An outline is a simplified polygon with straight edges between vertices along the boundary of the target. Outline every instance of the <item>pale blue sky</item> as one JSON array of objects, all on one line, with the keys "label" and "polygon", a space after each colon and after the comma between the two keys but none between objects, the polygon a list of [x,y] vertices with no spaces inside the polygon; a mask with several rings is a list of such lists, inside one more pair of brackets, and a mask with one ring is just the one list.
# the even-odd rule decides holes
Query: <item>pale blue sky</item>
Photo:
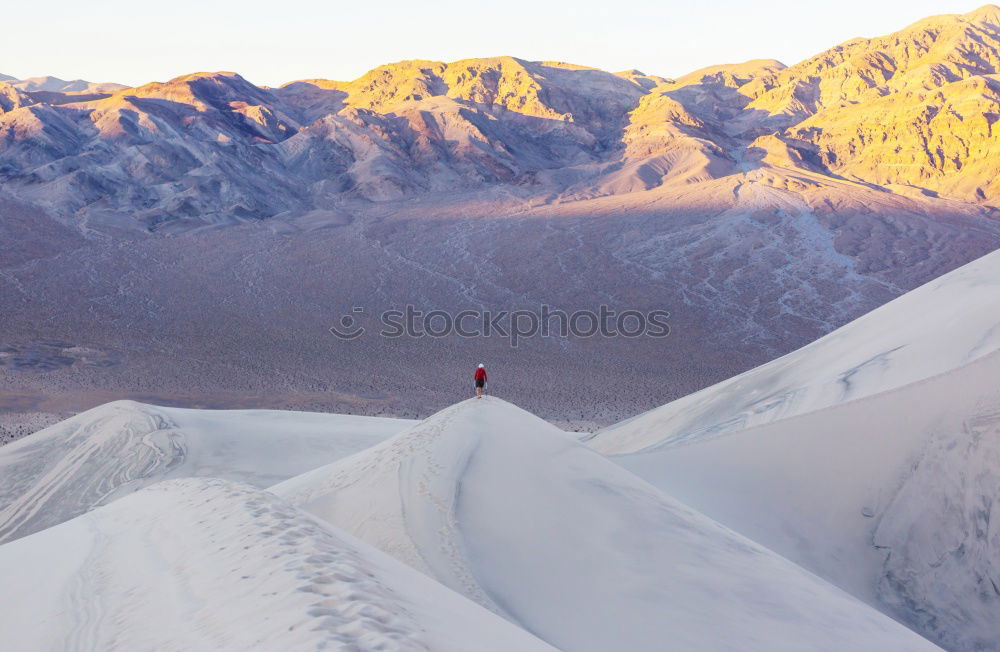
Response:
[{"label": "pale blue sky", "polygon": [[839,0],[835,2],[776,0],[699,2],[695,0],[678,1],[498,0],[485,4],[456,0],[323,2],[300,0],[226,2],[178,0],[171,2],[50,0],[46,2],[7,0],[0,14],[5,25],[0,72],[21,78],[49,74],[68,79],[79,78],[136,85],[198,71],[234,70],[260,85],[275,85],[302,78],[352,79],[383,63],[415,58],[445,60],[506,54],[534,60],[562,60],[614,71],[635,68],[654,75],[677,76],[706,65],[774,57],[789,65],[852,37],[883,35],[931,14],[970,12],[984,1],[910,0]]}]

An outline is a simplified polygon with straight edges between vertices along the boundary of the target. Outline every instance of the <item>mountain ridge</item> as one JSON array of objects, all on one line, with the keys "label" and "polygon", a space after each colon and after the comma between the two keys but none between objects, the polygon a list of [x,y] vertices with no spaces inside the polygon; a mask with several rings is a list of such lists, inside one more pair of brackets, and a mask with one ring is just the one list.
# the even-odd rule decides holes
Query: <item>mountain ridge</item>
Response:
[{"label": "mountain ridge", "polygon": [[[104,88],[91,84],[79,95],[5,81],[51,112],[32,109],[40,125],[73,124],[79,154],[88,156],[122,134],[107,123],[125,124],[136,111],[142,121],[153,105],[137,107],[132,97],[173,103],[175,116],[160,111],[156,118],[205,122],[204,138],[247,145],[276,145],[299,135],[295,147],[249,153],[282,185],[306,182],[306,194],[285,191],[279,202],[262,199],[255,183],[237,190],[232,201],[208,202],[204,209],[233,217],[270,215],[316,207],[328,193],[382,202],[449,187],[470,191],[496,184],[518,184],[539,192],[567,190],[575,179],[601,189],[600,193],[623,195],[672,182],[683,184],[727,177],[758,165],[783,173],[818,172],[827,184],[840,179],[904,195],[907,187],[995,210],[1000,187],[994,187],[992,115],[1000,115],[1000,42],[1000,9],[989,4],[971,13],[930,17],[887,36],[851,40],[789,67],[771,59],[712,66],[672,79],[635,73],[619,74],[561,62],[538,62],[505,56],[453,61],[408,60],[380,66],[349,82],[308,78],[273,88],[255,86],[234,72],[195,73],[131,88]],[[22,129],[18,138],[0,149],[5,181],[16,192],[21,178],[46,160],[18,157],[18,146],[35,146],[36,131]],[[27,101],[12,101],[7,89],[0,126],[14,126]],[[176,200],[160,199],[157,223],[184,213]],[[688,162],[680,167],[648,159],[662,155],[666,149]],[[177,172],[153,170],[150,182],[162,187]],[[115,192],[126,180],[105,177],[93,180]],[[202,134],[186,125],[170,125],[179,136]],[[86,209],[91,202],[68,201],[64,210]],[[219,155],[185,146],[197,159]],[[211,175],[232,177],[234,171],[212,168]],[[874,110],[881,117],[876,125],[867,120]],[[622,167],[609,173],[597,165]],[[123,211],[133,202],[119,202]]]}]

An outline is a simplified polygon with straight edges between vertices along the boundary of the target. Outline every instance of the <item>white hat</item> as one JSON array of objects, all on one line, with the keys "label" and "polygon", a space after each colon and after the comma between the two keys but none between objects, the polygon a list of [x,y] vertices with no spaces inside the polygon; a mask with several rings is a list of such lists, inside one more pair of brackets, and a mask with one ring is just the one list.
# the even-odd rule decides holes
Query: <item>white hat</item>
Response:
[{"label": "white hat", "polygon": [[477,366],[480,368],[484,368],[484,364],[481,363]]}]

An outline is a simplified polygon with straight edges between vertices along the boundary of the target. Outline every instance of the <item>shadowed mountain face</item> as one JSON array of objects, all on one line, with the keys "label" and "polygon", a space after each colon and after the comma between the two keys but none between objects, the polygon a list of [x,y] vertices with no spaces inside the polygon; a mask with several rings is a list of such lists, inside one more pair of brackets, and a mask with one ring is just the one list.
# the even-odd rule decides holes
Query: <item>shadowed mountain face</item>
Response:
[{"label": "shadowed mountain face", "polygon": [[[52,85],[0,81],[0,283],[2,289],[0,376],[8,409],[45,410],[36,397],[66,395],[80,408],[126,393],[158,400],[226,405],[263,393],[279,404],[421,415],[462,395],[465,367],[481,359],[500,369],[494,386],[538,414],[579,424],[604,422],[659,404],[792,349],[914,287],[1000,246],[993,126],[999,112],[1000,10],[987,7],[967,15],[933,17],[885,38],[853,40],[791,67],[767,60],[709,68],[672,80],[632,71],[613,73],[572,65],[504,57],[453,62],[411,61],[383,66],[352,82],[309,80],[261,89],[234,73],[200,73],[134,88],[93,85],[52,90]],[[356,305],[370,324],[380,311],[410,303],[424,310],[558,308],[668,310],[673,328],[670,338],[533,340],[513,350],[503,338],[333,339],[327,329]]]}]

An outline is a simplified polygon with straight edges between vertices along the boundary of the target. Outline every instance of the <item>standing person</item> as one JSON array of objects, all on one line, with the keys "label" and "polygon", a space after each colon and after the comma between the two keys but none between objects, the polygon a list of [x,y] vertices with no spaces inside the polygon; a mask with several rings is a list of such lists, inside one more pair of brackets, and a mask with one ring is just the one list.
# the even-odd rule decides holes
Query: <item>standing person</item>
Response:
[{"label": "standing person", "polygon": [[484,388],[487,381],[487,375],[484,364],[480,363],[474,373],[475,389],[477,398],[482,398],[484,392]]}]

